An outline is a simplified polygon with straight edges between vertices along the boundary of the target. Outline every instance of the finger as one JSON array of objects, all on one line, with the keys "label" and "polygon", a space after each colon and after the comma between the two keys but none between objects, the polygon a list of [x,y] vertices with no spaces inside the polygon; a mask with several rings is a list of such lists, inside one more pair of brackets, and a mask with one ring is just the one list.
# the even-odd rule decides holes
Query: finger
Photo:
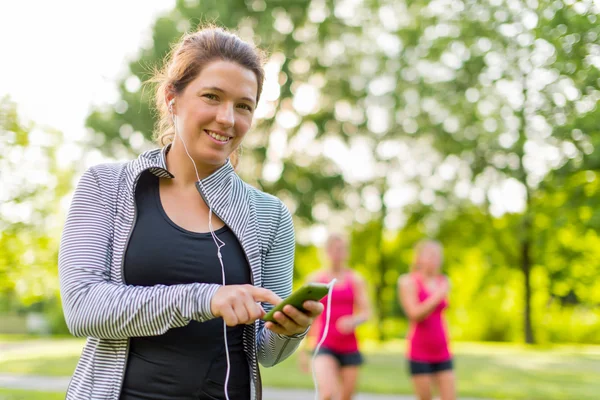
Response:
[{"label": "finger", "polygon": [[248,306],[248,302],[245,298],[236,297],[233,301],[233,306],[237,319],[237,324],[244,324],[248,322],[250,318],[247,308]]},{"label": "finger", "polygon": [[238,322],[236,314],[231,306],[224,306],[226,307],[222,307],[221,311],[222,317],[225,322],[227,326],[235,326],[239,323]]},{"label": "finger", "polygon": [[246,324],[254,322],[258,318],[262,317],[262,308],[256,303],[251,299],[250,300],[250,301],[245,302],[245,307],[248,318],[245,322]]},{"label": "finger", "polygon": [[280,303],[282,299],[270,290],[264,288],[258,287],[250,286],[250,293],[255,301],[271,303],[274,307],[275,306]]},{"label": "finger", "polygon": [[309,316],[311,317],[315,317],[319,315],[323,312],[324,308],[324,306],[322,303],[314,301],[305,301],[303,304],[303,308],[308,311]]},{"label": "finger", "polygon": [[262,318],[263,316],[267,314],[263,307],[259,304],[261,303],[255,303],[255,305],[256,319]]},{"label": "finger", "polygon": [[253,321],[257,319],[262,318],[265,314],[266,316],[266,312],[263,308],[260,302],[256,302],[253,297],[248,293],[247,292],[248,300],[248,309],[250,317]]},{"label": "finger", "polygon": [[266,322],[265,324],[265,328],[266,328],[272,331],[272,332],[284,335],[288,334],[284,328],[272,322]]},{"label": "finger", "polygon": [[274,320],[288,332],[288,334],[293,333],[291,334],[301,331],[301,327],[295,321],[288,317],[285,313],[281,312],[276,312],[274,315]]},{"label": "finger", "polygon": [[310,315],[306,313],[302,312],[296,308],[290,305],[286,305],[283,310],[286,316],[294,322],[297,326],[301,326],[305,328],[312,323],[312,319]]}]

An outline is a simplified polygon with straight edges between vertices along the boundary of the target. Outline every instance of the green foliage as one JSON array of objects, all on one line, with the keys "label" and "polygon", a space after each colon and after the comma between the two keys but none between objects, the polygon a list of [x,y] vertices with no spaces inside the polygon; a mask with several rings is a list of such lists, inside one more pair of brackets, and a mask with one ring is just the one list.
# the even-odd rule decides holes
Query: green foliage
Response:
[{"label": "green foliage", "polygon": [[[313,220],[311,205],[323,201],[336,209],[343,208],[342,197],[338,196],[344,184],[339,169],[334,168],[326,159],[319,157],[308,167],[299,166],[295,161],[284,159],[273,160],[271,167],[281,171],[275,179],[262,177],[266,165],[270,146],[270,132],[278,128],[284,135],[292,137],[301,127],[296,125],[289,133],[277,123],[278,112],[283,109],[290,111],[294,88],[290,67],[296,49],[304,44],[304,39],[298,35],[290,34],[296,27],[305,27],[308,23],[308,9],[311,3],[307,1],[271,2],[236,0],[223,1],[211,0],[199,2],[179,0],[172,11],[158,18],[153,27],[151,45],[140,50],[137,58],[129,63],[129,71],[119,84],[120,99],[114,104],[96,108],[88,116],[86,125],[97,133],[90,145],[100,148],[110,155],[141,151],[152,138],[156,115],[154,108],[154,88],[150,85],[143,85],[153,74],[156,69],[160,69],[173,44],[184,34],[211,22],[236,31],[244,38],[254,42],[269,53],[274,68],[279,69],[272,79],[281,83],[280,97],[265,101],[265,108],[274,109],[257,122],[252,137],[245,141],[240,173],[249,181],[282,198],[286,199],[296,216],[309,222]],[[315,122],[320,135],[324,124],[333,118],[329,112],[312,114],[303,126],[309,126],[308,121]],[[310,23],[310,29],[317,29],[317,25]],[[307,182],[302,190],[302,181]]]},{"label": "green foliage", "polygon": [[[426,236],[438,238],[446,249],[445,271],[454,283],[448,321],[454,338],[506,341],[519,340],[531,321],[540,342],[598,341],[599,253],[600,206],[598,202],[600,157],[594,150],[599,144],[600,83],[598,7],[589,2],[531,1],[413,1],[381,0],[349,2],[316,1],[177,1],[175,8],[155,21],[151,38],[129,65],[129,70],[118,85],[120,98],[116,103],[93,109],[86,122],[96,133],[90,144],[110,155],[140,152],[151,138],[155,117],[152,107],[153,88],[143,85],[183,33],[194,29],[199,23],[212,22],[231,28],[269,51],[271,95],[264,99],[264,112],[246,141],[239,171],[246,180],[283,199],[294,213],[299,239],[295,276],[297,284],[323,263],[319,251],[308,243],[306,232],[316,227],[349,228],[352,239],[351,265],[367,278],[378,318],[361,328],[365,337],[392,338],[406,333],[406,321],[396,299],[396,280],[411,267],[413,243]],[[61,135],[45,131],[53,145],[41,147],[51,179],[50,189],[23,178],[1,199],[3,203],[32,210],[29,218],[9,219],[0,211],[0,310],[43,303],[56,292],[55,265],[59,223],[48,222],[51,215],[59,215],[58,199],[70,190],[71,174],[55,166]],[[31,147],[36,127],[19,122],[14,105],[4,100],[0,111],[2,126],[0,141],[12,150],[0,152],[2,183],[17,173],[22,152]],[[368,161],[353,158],[361,151],[369,156]],[[501,191],[506,184],[514,190]],[[45,309],[56,310],[52,302]]]},{"label": "green foliage", "polygon": [[0,101],[0,143],[3,150],[0,154],[0,179],[2,183],[0,217],[0,311],[24,310],[34,306],[40,307],[43,303],[58,296],[57,264],[60,229],[64,215],[61,206],[61,200],[72,188],[73,169],[61,159],[64,141],[61,133],[52,130],[39,128],[32,123],[24,123],[18,117],[16,105],[6,98]]}]

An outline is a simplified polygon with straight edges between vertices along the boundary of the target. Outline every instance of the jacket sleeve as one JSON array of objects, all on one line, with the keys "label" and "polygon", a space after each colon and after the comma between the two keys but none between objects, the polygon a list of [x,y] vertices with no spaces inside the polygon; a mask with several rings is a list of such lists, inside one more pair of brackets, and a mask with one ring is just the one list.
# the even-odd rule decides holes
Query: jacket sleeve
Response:
[{"label": "jacket sleeve", "polygon": [[210,302],[219,285],[195,283],[167,286],[159,285],[148,287],[130,286],[110,281],[110,265],[112,258],[114,218],[110,210],[115,207],[104,199],[94,169],[89,169],[82,177],[75,191],[61,238],[58,264],[61,296],[66,323],[72,335],[112,339],[159,335],[171,328],[186,326],[191,320],[205,321],[214,318],[210,310]]},{"label": "jacket sleeve", "polygon": [[[263,273],[263,287],[275,292],[280,298],[284,299],[290,295],[292,291],[293,269],[294,263],[295,241],[294,229],[291,215],[284,204],[280,202],[280,219],[273,243],[266,255]],[[257,338],[258,360],[264,367],[271,367],[284,360],[294,352],[308,331],[298,335],[288,336],[277,334],[264,327],[264,321],[260,320]],[[267,312],[273,307],[269,304],[262,304]]]}]

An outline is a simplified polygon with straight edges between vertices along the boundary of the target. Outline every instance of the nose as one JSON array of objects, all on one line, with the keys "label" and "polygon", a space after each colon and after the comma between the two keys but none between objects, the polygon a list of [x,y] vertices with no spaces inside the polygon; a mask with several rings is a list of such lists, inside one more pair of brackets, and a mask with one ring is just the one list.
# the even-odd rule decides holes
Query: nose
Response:
[{"label": "nose", "polygon": [[228,102],[223,102],[220,106],[217,111],[216,118],[216,122],[226,128],[230,128],[233,127],[235,122],[234,117],[234,112],[233,105]]}]

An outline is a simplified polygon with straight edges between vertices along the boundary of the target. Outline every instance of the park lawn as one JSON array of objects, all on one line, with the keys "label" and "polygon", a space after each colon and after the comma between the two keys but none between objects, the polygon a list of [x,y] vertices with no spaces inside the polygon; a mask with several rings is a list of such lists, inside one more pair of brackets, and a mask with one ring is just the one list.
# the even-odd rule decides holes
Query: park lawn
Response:
[{"label": "park lawn", "polygon": [[[471,397],[539,400],[578,399],[597,399],[600,391],[600,346],[572,346],[534,347],[512,344],[468,343],[456,343],[454,348],[459,397]],[[0,354],[0,373],[30,374],[53,376],[68,376],[72,374],[83,343],[81,339],[59,339],[53,340],[41,339],[22,342],[0,340],[0,349],[5,348]],[[412,393],[403,352],[404,343],[399,341],[382,345],[366,343],[364,347],[366,363],[361,375],[360,390],[365,392],[386,393]],[[302,374],[297,367],[297,359],[295,355],[273,368],[260,368],[264,386],[287,388],[313,388],[311,374]]]},{"label": "park lawn", "polygon": [[6,373],[27,375],[50,376],[63,377],[72,375],[79,357],[80,356],[66,356],[64,357],[58,356],[52,357],[41,357],[37,359],[29,358],[19,359],[8,361],[0,362],[0,373]]},{"label": "park lawn", "polygon": [[0,334],[0,343],[12,342],[28,340],[31,340],[32,336],[31,335],[23,334]]},{"label": "park lawn", "polygon": [[0,400],[64,400],[65,394],[61,393],[44,392],[34,391],[20,390],[4,389],[0,389]]},{"label": "park lawn", "polygon": [[73,372],[84,344],[84,339],[77,339],[60,337],[54,338],[39,338],[24,340],[13,340],[4,336],[0,336],[0,373],[25,374],[47,376],[70,376]]},{"label": "park lawn", "polygon": [[[563,346],[546,349],[532,348],[510,344],[459,343],[455,347],[455,364],[458,381],[459,397],[470,397],[538,400],[563,399],[597,399],[600,390],[600,347],[569,347]],[[360,390],[365,392],[382,393],[411,393],[411,387],[403,352],[403,344],[398,343],[385,346],[370,346],[365,352],[366,363],[361,375]],[[295,356],[272,368],[262,369],[263,383],[268,386],[313,388],[312,377],[299,372]]]}]

